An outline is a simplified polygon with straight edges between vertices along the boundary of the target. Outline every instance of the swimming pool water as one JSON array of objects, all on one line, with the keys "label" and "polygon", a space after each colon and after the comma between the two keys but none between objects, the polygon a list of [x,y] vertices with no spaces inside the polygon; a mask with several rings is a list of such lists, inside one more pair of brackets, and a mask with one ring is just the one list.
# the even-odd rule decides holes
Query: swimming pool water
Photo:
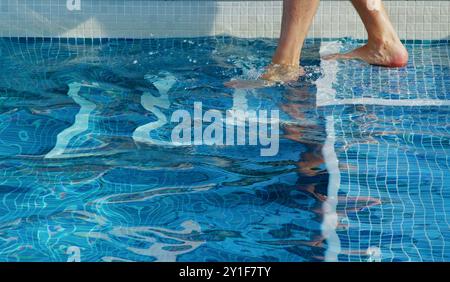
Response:
[{"label": "swimming pool water", "polygon": [[[319,54],[329,47],[345,50],[354,47],[358,42],[347,39],[331,42],[308,41],[301,61],[308,73],[296,83],[259,89],[235,90],[224,87],[223,83],[233,79],[255,79],[269,62],[276,40],[248,40],[226,37],[211,38],[131,40],[36,40],[0,39],[0,261],[353,261],[450,261],[449,197],[450,113],[450,45],[445,42],[407,44],[411,55],[408,68],[389,70],[356,62],[321,62]],[[193,111],[194,102],[202,102],[204,111],[212,109],[280,110],[281,133],[279,154],[271,157],[260,157],[260,146],[167,146],[173,124],[162,122],[178,109]],[[152,102],[145,104],[142,96]]]}]

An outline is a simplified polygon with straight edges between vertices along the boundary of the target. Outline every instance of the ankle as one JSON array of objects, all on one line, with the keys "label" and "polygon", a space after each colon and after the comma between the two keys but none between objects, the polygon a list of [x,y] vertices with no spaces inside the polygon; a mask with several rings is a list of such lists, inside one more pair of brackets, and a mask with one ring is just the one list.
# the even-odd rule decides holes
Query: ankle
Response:
[{"label": "ankle", "polygon": [[367,45],[374,55],[378,55],[383,58],[384,58],[385,62],[388,66],[395,67],[402,67],[406,65],[408,61],[409,57],[408,52],[400,40],[397,36],[390,36],[386,37],[372,38],[368,41]]},{"label": "ankle", "polygon": [[296,49],[295,51],[277,50],[274,55],[272,59],[272,64],[279,65],[294,67],[299,67],[300,63],[300,55],[298,51]]},{"label": "ankle", "polygon": [[287,67],[293,68],[297,67],[298,68],[300,66],[299,61],[300,61],[299,59],[287,58],[279,58],[275,56],[274,56],[272,60],[272,65],[286,66]]},{"label": "ankle", "polygon": [[373,36],[368,38],[368,46],[372,49],[378,50],[382,50],[390,47],[391,46],[402,45],[400,39],[394,34],[386,34],[388,35]]}]

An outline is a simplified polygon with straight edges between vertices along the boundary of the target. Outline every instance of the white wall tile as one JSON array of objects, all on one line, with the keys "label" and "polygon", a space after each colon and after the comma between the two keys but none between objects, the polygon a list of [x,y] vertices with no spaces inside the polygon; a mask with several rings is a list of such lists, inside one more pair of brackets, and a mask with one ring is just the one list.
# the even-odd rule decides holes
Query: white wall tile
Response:
[{"label": "white wall tile", "polygon": [[[81,11],[69,11],[66,6],[66,0],[0,0],[0,36],[57,37],[181,37],[217,35],[225,34],[243,37],[278,37],[281,21],[282,1],[205,1],[195,0],[171,1],[81,0]],[[394,25],[403,39],[448,39],[450,34],[450,23],[448,15],[450,10],[450,1],[425,1],[397,0],[399,1],[384,1]],[[309,37],[321,38],[352,37],[365,39],[367,35],[359,18],[349,1],[322,1],[310,32]]]}]

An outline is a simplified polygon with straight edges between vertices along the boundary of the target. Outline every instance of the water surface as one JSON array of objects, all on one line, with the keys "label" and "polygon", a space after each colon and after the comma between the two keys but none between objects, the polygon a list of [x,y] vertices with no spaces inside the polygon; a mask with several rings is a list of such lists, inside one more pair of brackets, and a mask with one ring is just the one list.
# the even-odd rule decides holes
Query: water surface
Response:
[{"label": "water surface", "polygon": [[[408,44],[411,58],[408,68],[388,70],[354,61],[327,66],[320,61],[321,42],[307,42],[302,62],[308,74],[295,83],[254,90],[232,90],[222,85],[231,79],[256,79],[268,63],[276,45],[274,40],[245,40],[233,38],[197,38],[199,39],[81,41],[77,42],[0,40],[0,235],[0,261],[302,261],[320,261],[334,259],[349,261],[444,261],[450,259],[450,232],[447,215],[450,211],[448,183],[450,145],[448,96],[450,84],[449,44]],[[229,109],[279,110],[281,125],[280,152],[274,157],[260,157],[261,146],[167,146],[174,123],[166,122],[174,111],[182,109],[192,112],[194,102],[202,102],[204,111],[212,109],[224,112]],[[344,51],[358,44],[351,39],[334,43]],[[331,91],[326,104],[319,104],[317,97]],[[406,106],[378,101],[407,100]],[[355,98],[377,98],[376,103]]]}]

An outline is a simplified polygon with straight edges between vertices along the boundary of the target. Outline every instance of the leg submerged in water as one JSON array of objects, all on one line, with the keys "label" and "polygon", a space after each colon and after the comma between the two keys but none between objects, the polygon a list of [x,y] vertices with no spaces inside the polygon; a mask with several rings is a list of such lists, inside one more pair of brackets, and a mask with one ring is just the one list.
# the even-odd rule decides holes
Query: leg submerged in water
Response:
[{"label": "leg submerged in water", "polygon": [[[273,85],[274,82],[287,82],[296,80],[305,73],[300,66],[301,51],[307,34],[314,17],[317,11],[319,0],[283,0],[283,12],[281,32],[278,46],[272,60],[272,64],[268,66],[264,74],[256,81],[233,81],[226,83],[226,86],[234,88],[259,88]],[[351,0],[354,6],[358,12],[365,26],[368,33],[368,43],[363,46],[345,54],[336,54],[325,56],[324,59],[360,59],[370,64],[391,67],[402,67],[406,65],[408,61],[408,52],[401,42],[389,18],[381,0]]]},{"label": "leg submerged in water", "polygon": [[283,82],[295,80],[304,73],[300,66],[301,50],[319,4],[319,0],[283,0],[283,10],[281,31],[277,49],[272,59],[272,64],[268,66],[267,71],[260,77],[263,79],[273,81],[279,81]]},{"label": "leg submerged in water", "polygon": [[301,50],[308,31],[318,7],[319,0],[283,0],[283,10],[281,31],[277,49],[272,59],[272,63],[266,69],[263,75],[256,81],[249,81],[239,80],[231,81],[225,84],[227,87],[238,88],[259,88],[274,85],[275,82],[284,82],[295,81],[305,73],[300,65]]},{"label": "leg submerged in water", "polygon": [[348,53],[344,54],[335,54],[324,57],[324,59],[359,59],[373,65],[378,65],[388,67],[402,67],[406,65],[408,61],[408,52],[401,42],[390,20],[381,0],[353,0],[352,3],[358,12],[363,22],[368,33],[368,42],[367,44]]}]

